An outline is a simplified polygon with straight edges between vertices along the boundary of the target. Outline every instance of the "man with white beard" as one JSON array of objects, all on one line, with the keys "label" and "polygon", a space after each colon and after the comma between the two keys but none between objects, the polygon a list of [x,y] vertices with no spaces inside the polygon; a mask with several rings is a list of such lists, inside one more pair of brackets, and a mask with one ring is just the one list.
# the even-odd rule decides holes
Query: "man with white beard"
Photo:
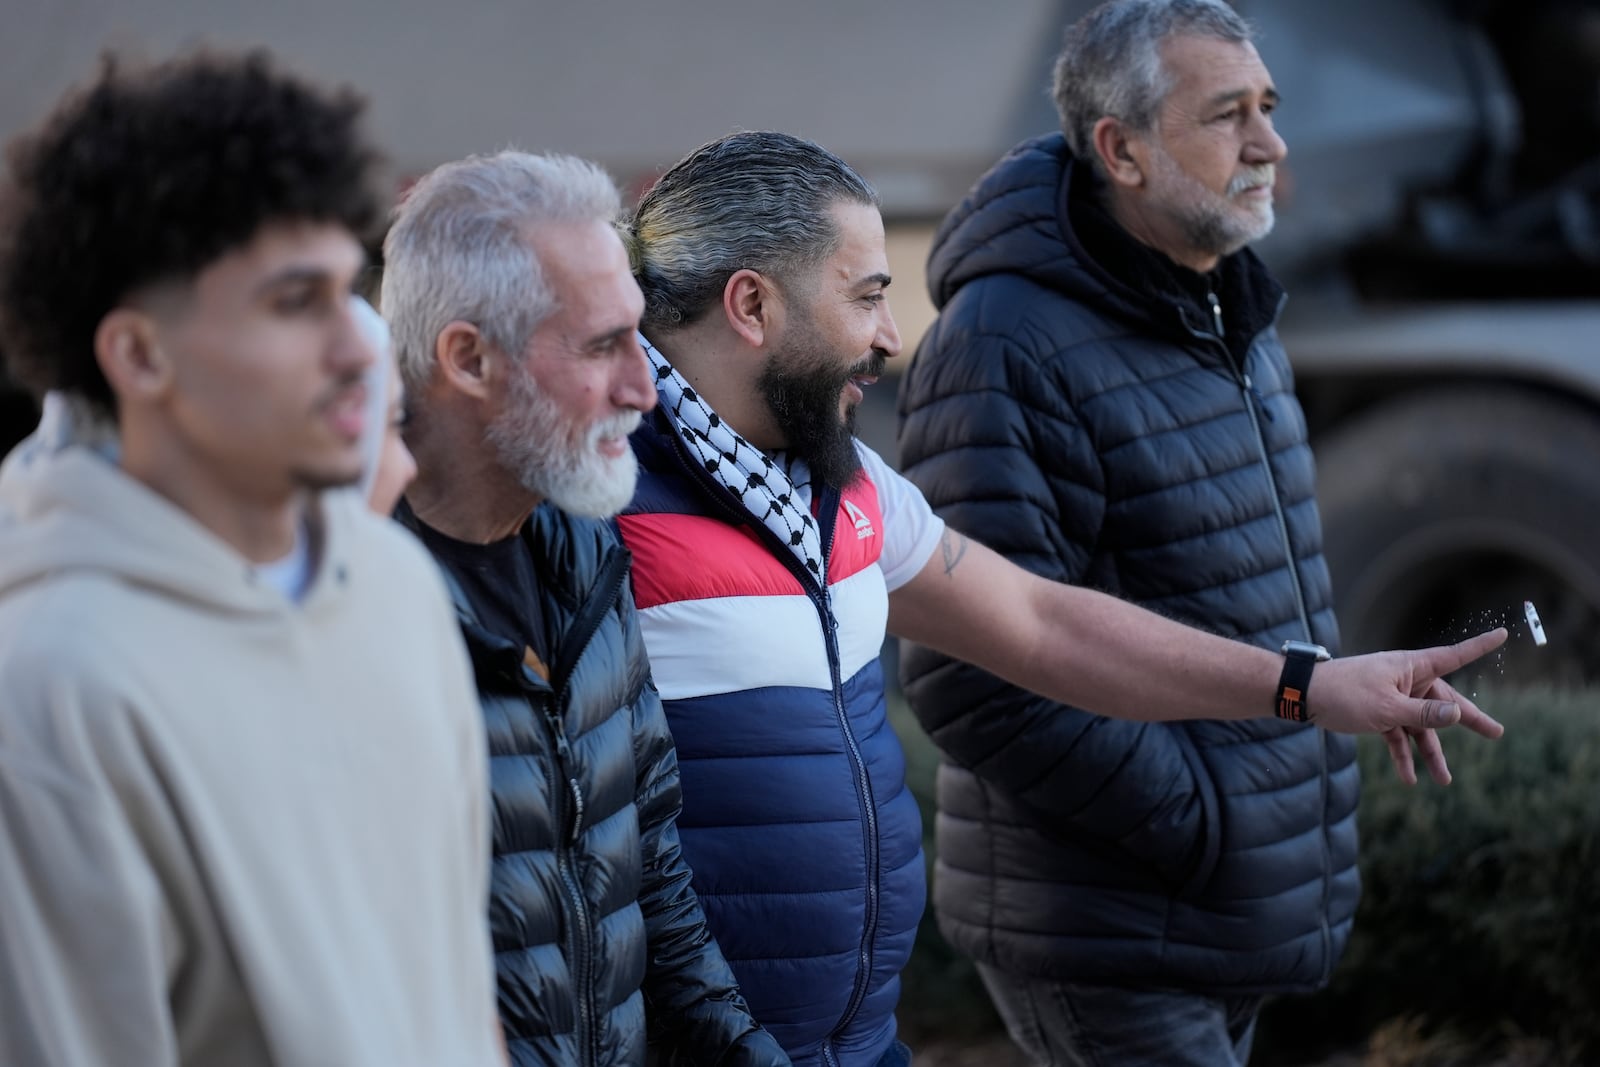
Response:
[{"label": "man with white beard", "polygon": [[[928,285],[940,312],[902,384],[902,468],[945,520],[1044,578],[1101,590],[1237,641],[1285,653],[1284,694],[1338,641],[1306,427],[1275,326],[1284,292],[1247,245],[1271,231],[1274,176],[1288,149],[1273,127],[1278,95],[1243,20],[1221,0],[1117,0],[1092,10],[1069,30],[1054,75],[1061,131],[1019,145],[983,177],[941,228],[929,260]],[[1355,811],[1359,785],[1353,740],[1291,721],[1123,723],[1042,698],[925,648],[908,648],[901,671],[913,709],[950,759],[939,778],[937,912],[945,937],[975,960],[1014,1038],[1036,1064],[1241,1064],[1248,1059],[1262,996],[1319,989],[1343,953],[1359,896]]]},{"label": "man with white beard", "polygon": [[390,322],[411,414],[406,437],[419,471],[396,514],[435,556],[446,576],[473,663],[487,728],[493,807],[493,860],[489,916],[496,957],[501,1021],[512,1063],[636,1067],[646,1062],[646,1008],[650,1042],[665,1061],[757,1066],[789,1063],[771,1036],[754,1023],[706,923],[678,843],[679,778],[676,752],[649,671],[627,575],[628,557],[607,519],[630,501],[637,475],[628,437],[657,396],[636,332],[644,304],[613,222],[620,212],[619,194],[604,171],[575,158],[504,152],[445,165],[422,180],[402,204],[386,241],[382,309]]}]

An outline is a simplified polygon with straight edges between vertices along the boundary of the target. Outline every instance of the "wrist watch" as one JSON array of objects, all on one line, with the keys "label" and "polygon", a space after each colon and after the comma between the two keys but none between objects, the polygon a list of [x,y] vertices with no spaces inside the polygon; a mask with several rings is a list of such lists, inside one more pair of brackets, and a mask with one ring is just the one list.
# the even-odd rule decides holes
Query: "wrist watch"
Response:
[{"label": "wrist watch", "polygon": [[1275,705],[1275,713],[1277,717],[1297,722],[1309,722],[1308,692],[1314,666],[1332,658],[1325,646],[1296,640],[1286,640],[1280,648],[1285,660],[1278,687]]}]

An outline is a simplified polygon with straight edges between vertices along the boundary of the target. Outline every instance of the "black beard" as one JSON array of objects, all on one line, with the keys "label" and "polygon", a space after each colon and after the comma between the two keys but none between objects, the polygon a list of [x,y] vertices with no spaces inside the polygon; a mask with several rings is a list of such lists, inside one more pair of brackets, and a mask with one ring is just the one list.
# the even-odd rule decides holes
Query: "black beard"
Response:
[{"label": "black beard", "polygon": [[757,385],[785,440],[787,450],[806,462],[814,482],[833,489],[843,489],[853,482],[862,469],[854,441],[856,414],[853,406],[841,421],[839,414],[840,395],[851,376],[860,372],[856,367],[833,374],[824,374],[813,366],[793,370],[780,366],[781,361],[773,358],[762,370]]}]

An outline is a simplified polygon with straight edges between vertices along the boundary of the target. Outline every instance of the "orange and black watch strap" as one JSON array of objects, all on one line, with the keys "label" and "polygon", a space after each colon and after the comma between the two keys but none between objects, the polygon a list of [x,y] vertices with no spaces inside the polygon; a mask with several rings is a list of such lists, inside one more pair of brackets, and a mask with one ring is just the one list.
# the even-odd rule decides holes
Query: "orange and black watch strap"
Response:
[{"label": "orange and black watch strap", "polygon": [[1325,647],[1307,642],[1286,641],[1281,650],[1285,659],[1278,686],[1274,711],[1277,717],[1297,722],[1310,722],[1308,694],[1313,671],[1317,663],[1331,658]]}]

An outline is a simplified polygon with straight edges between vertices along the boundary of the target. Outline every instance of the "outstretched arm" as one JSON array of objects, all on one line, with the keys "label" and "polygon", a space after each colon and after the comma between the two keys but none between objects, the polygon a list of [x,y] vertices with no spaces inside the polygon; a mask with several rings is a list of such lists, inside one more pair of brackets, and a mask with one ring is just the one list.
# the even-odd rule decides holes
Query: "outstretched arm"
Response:
[{"label": "outstretched arm", "polygon": [[[1282,660],[1278,654],[1191,628],[1102,593],[1041,579],[953,530],[946,530],[938,550],[916,577],[890,595],[890,632],[972,663],[1037,693],[1112,717],[1144,721],[1271,716]],[[1450,776],[1433,730],[1459,723],[1485,736],[1498,738],[1504,728],[1443,681],[1443,676],[1497,648],[1507,636],[1500,628],[1451,646],[1338,659],[1317,665],[1307,705],[1314,723],[1337,733],[1385,733],[1397,770],[1406,781],[1415,781],[1406,736],[1414,737],[1434,778],[1447,783]]]}]

